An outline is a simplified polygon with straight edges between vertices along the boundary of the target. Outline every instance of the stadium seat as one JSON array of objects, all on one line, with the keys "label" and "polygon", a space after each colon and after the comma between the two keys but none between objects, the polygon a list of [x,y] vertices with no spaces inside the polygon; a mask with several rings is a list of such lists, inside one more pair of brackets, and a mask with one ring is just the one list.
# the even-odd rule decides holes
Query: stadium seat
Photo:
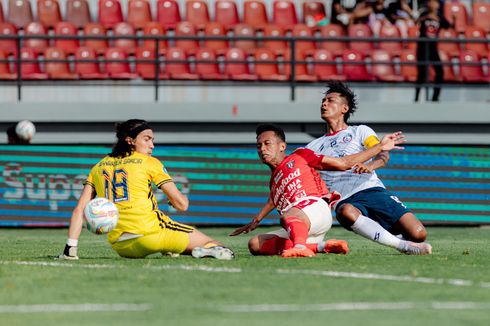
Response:
[{"label": "stadium seat", "polygon": [[[365,38],[369,38],[374,36],[370,28],[367,24],[353,24],[348,27],[348,37]],[[350,41],[349,49],[357,51],[368,55],[374,49],[373,42],[365,42],[358,40]]]},{"label": "stadium seat", "polygon": [[50,60],[68,60],[63,50],[53,47],[46,49],[44,54],[45,64],[45,70],[48,75],[50,79],[60,79],[69,80],[78,79],[78,75],[70,71],[69,66],[69,61],[61,62],[50,62]]},{"label": "stadium seat", "polygon": [[[80,79],[107,79],[108,75],[104,73],[101,73],[99,63],[97,60],[97,55],[94,49],[90,47],[81,47],[76,50],[75,56],[75,71],[79,76]],[[77,60],[86,60],[91,62],[81,62]]]},{"label": "stadium seat", "polygon": [[[453,67],[452,60],[448,55],[448,54],[443,51],[439,50],[438,52],[442,63],[443,65],[444,78],[444,82],[461,82],[462,80],[460,76],[455,74]],[[431,67],[430,72],[431,80],[434,80],[435,74],[432,67]]]},{"label": "stadium seat", "polygon": [[319,49],[315,51],[313,58],[313,73],[317,78],[317,79],[321,81],[336,80],[341,80],[341,81],[345,80],[345,76],[339,74],[333,55],[329,51],[325,49]]},{"label": "stadium seat", "polygon": [[[67,54],[74,54],[80,45],[79,39],[73,38],[75,39],[55,39],[55,47],[63,50]],[[78,32],[76,26],[69,22],[59,22],[55,27],[55,35],[60,36],[78,36]]]},{"label": "stadium seat", "polygon": [[464,45],[466,50],[470,50],[478,53],[481,57],[486,57],[489,51],[488,46],[488,40],[485,31],[481,28],[473,26],[467,26],[465,33],[465,39],[468,40],[473,39],[477,39],[484,40],[486,43],[465,43]]},{"label": "stadium seat", "polygon": [[240,20],[236,3],[234,0],[215,0],[215,21],[226,27],[227,29],[232,30],[236,24],[240,23]]},{"label": "stadium seat", "polygon": [[[181,21],[183,22],[178,23],[175,30],[175,37],[182,36],[196,36],[197,32],[195,27],[192,23],[185,21]],[[189,54],[193,54],[199,46],[199,43],[197,39],[189,40],[179,39],[175,39],[175,47],[185,50]]]},{"label": "stadium seat", "polygon": [[80,29],[83,29],[85,25],[92,21],[91,16],[89,4],[87,0],[66,0],[66,21],[71,23]]},{"label": "stadium seat", "polygon": [[179,4],[178,0],[157,0],[157,21],[166,29],[175,29],[178,23],[181,22],[181,18]]},{"label": "stadium seat", "polygon": [[[34,49],[38,54],[43,53],[49,46],[49,40],[46,38],[43,39],[39,38],[26,38],[24,41],[24,47]],[[48,36],[48,35],[43,25],[39,22],[29,22],[25,27],[25,36]]]},{"label": "stadium seat", "polygon": [[32,7],[31,6],[30,0],[9,0],[8,11],[8,21],[13,24],[19,29],[23,28],[29,23],[33,21]]},{"label": "stadium seat", "polygon": [[[206,24],[204,32],[205,36],[218,37],[218,36],[225,37],[226,33],[224,26],[220,23],[216,22],[210,22]],[[223,55],[228,48],[228,42],[226,39],[218,40],[210,40],[206,39],[204,42],[204,47],[206,48],[215,50],[218,55]]]},{"label": "stadium seat", "polygon": [[131,24],[135,29],[140,30],[144,28],[146,24],[152,21],[152,16],[150,4],[149,0],[129,0],[128,5],[127,18],[127,22]]},{"label": "stadium seat", "polygon": [[[267,49],[273,52],[277,55],[283,55],[288,49],[288,45],[286,40],[263,40],[263,48]],[[263,33],[263,37],[285,37],[285,31],[279,26],[271,24],[265,26]]]},{"label": "stadium seat", "polygon": [[[84,45],[93,49],[99,54],[104,54],[108,46],[108,41],[105,39],[92,39],[88,38],[84,40]],[[103,25],[99,23],[88,23],[84,28],[84,34],[86,37],[90,36],[94,36],[99,37],[106,36],[106,31]]]},{"label": "stadium seat", "polygon": [[289,79],[286,75],[279,72],[278,63],[270,61],[277,61],[277,57],[271,50],[260,48],[255,51],[254,60],[255,58],[255,74],[258,76],[259,80],[270,81],[286,81]]},{"label": "stadium seat", "polygon": [[[439,41],[438,44],[438,49],[445,52],[451,57],[458,57],[460,53],[460,48],[458,43],[456,42],[447,42]],[[450,29],[441,29],[439,32],[439,37],[441,40],[446,39],[456,39],[459,37],[454,29],[448,28]]]},{"label": "stadium seat", "polygon": [[229,78],[233,80],[248,81],[254,81],[258,79],[257,76],[250,73],[249,65],[247,61],[247,57],[246,53],[242,49],[236,48],[229,48],[225,55],[225,65],[224,72]]},{"label": "stadium seat", "polygon": [[[156,71],[159,70],[158,77],[160,79],[168,79],[168,76],[160,71],[160,65],[156,66],[155,59],[155,52],[151,50],[143,48],[138,48],[136,52],[136,62],[135,66],[136,72],[142,79],[153,80],[156,78]],[[154,62],[139,62],[139,60],[151,60]]]},{"label": "stadium seat", "polygon": [[[237,24],[234,29],[234,36],[237,37],[254,37],[255,35],[255,31],[253,27],[249,25],[245,24]],[[253,53],[257,47],[257,43],[255,40],[251,39],[252,40],[235,40],[234,46],[235,48],[239,48],[245,51],[250,54],[254,54]]]},{"label": "stadium seat", "polygon": [[8,58],[8,54],[2,50],[0,48],[0,80],[13,80],[17,79],[17,75],[15,72],[11,72],[9,67],[9,63],[6,61]]},{"label": "stadium seat", "polygon": [[204,30],[205,26],[210,21],[208,8],[206,0],[188,0],[185,2],[186,6],[186,20],[192,23],[199,30]]},{"label": "stadium seat", "polygon": [[[13,54],[17,52],[17,40],[13,38],[14,39],[0,39],[0,50],[2,50],[6,55]],[[4,23],[0,23],[0,35],[5,36],[12,36],[16,37],[17,35],[17,31],[16,27],[12,24],[7,22],[2,22]]]},{"label": "stadium seat", "polygon": [[490,3],[486,3],[481,1],[475,2],[473,2],[472,10],[473,18],[473,25],[477,27],[482,28],[486,33],[490,33]]},{"label": "stadium seat", "polygon": [[[409,38],[418,38],[420,34],[419,27],[418,25],[414,25],[409,27],[407,33]],[[405,42],[405,47],[408,49],[416,50],[417,46],[417,42],[415,41],[409,41]]]},{"label": "stadium seat", "polygon": [[125,51],[129,54],[134,54],[137,43],[135,38],[136,33],[132,25],[126,22],[122,22],[117,24],[113,26],[114,36],[128,36],[134,38],[127,38],[115,39],[113,43],[113,47],[121,49]]},{"label": "stadium seat", "polygon": [[293,1],[285,0],[273,0],[273,12],[272,23],[276,25],[280,26],[287,30],[292,30],[294,26],[298,23],[295,5]]},{"label": "stadium seat", "polygon": [[389,52],[385,50],[380,49],[372,51],[372,73],[376,79],[376,80],[386,82],[400,82],[404,81],[404,76],[395,74],[395,69],[393,65],[393,59]]},{"label": "stadium seat", "polygon": [[456,32],[460,33],[464,33],[465,29],[468,24],[468,16],[466,8],[463,2],[451,2],[447,1],[444,2],[443,13],[445,17],[450,23],[454,23]]},{"label": "stadium seat", "polygon": [[227,79],[227,76],[223,74],[219,71],[219,63],[217,62],[217,58],[214,50],[203,48],[199,48],[196,53],[196,73],[199,75],[200,79],[209,80],[223,80]]},{"label": "stadium seat", "polygon": [[488,83],[488,78],[485,77],[483,70],[483,66],[480,60],[480,56],[478,53],[468,50],[466,50],[461,52],[459,60],[460,62],[460,76],[464,82],[481,83]]},{"label": "stadium seat", "polygon": [[3,6],[2,2],[0,2],[0,23],[6,22],[5,21]]},{"label": "stadium seat", "polygon": [[417,79],[418,70],[417,69],[417,62],[416,53],[414,49],[408,49],[401,52],[400,59],[400,73],[404,78],[405,81],[410,82],[415,82]]},{"label": "stadium seat", "polygon": [[[318,45],[318,49],[323,49],[329,51],[334,57],[341,56],[343,52],[346,48],[346,42],[342,41],[329,40],[327,41],[320,41]],[[325,38],[345,37],[346,35],[345,29],[341,26],[336,24],[328,24],[320,28],[320,37]]]},{"label": "stadium seat", "polygon": [[[165,30],[163,26],[156,22],[150,22],[145,25],[143,32],[143,36],[165,36]],[[156,40],[152,40],[148,39],[149,40],[143,40],[142,48],[150,50],[154,50],[156,46]],[[163,39],[158,42],[159,53],[163,54],[168,46],[168,40]]]},{"label": "stadium seat", "polygon": [[[45,80],[49,78],[48,74],[41,72],[37,53],[31,48],[21,48],[21,60],[26,60],[30,62],[21,62],[21,78],[27,80]],[[16,61],[14,61],[14,71],[17,71]]]},{"label": "stadium seat", "polygon": [[304,1],[302,5],[303,16],[302,22],[308,26],[312,28],[318,27],[317,23],[326,17],[326,12],[324,3],[321,1]]},{"label": "stadium seat", "polygon": [[121,3],[117,0],[99,0],[98,5],[98,21],[107,29],[111,29],[117,24],[124,21],[122,12]]},{"label": "stadium seat", "polygon": [[[185,50],[178,48],[169,48],[166,53],[166,71],[170,79],[185,80],[196,80],[200,78],[197,74],[191,73],[188,57]],[[176,61],[178,62],[171,62]]]},{"label": "stadium seat", "polygon": [[373,81],[375,78],[368,72],[365,61],[365,57],[363,53],[359,51],[352,49],[346,49],[343,53],[342,59],[343,63],[343,75],[345,75],[347,80],[352,81]]},{"label": "stadium seat", "polygon": [[[306,40],[304,41],[295,41],[295,48],[297,53],[301,54],[312,55],[315,49],[315,41],[311,40]],[[313,37],[312,30],[307,26],[303,24],[296,24],[293,28],[291,33],[293,37],[297,38],[306,37],[311,38]]]},{"label": "stadium seat", "polygon": [[[306,63],[298,63],[300,62],[304,62],[308,59],[304,52],[298,52],[298,50],[295,54],[295,73],[294,80],[300,82],[315,82],[317,79],[315,75],[309,74]],[[284,72],[288,79],[292,78],[291,77],[291,54],[289,51],[284,54]]]},{"label": "stadium seat", "polygon": [[[397,26],[388,22],[382,24],[379,35],[380,38],[396,38],[401,39],[401,34]],[[379,49],[387,51],[391,56],[399,54],[403,48],[401,41],[379,41]]]},{"label": "stadium seat", "polygon": [[58,0],[37,0],[37,14],[39,22],[47,29],[54,28],[58,22],[62,21],[62,19],[59,5]]},{"label": "stadium seat", "polygon": [[[128,55],[123,49],[117,48],[108,48],[105,54],[106,71],[109,75],[109,78],[114,79],[132,79],[139,78],[137,74],[131,72]],[[116,60],[118,61],[111,61]]]},{"label": "stadium seat", "polygon": [[248,25],[258,30],[263,30],[265,26],[269,24],[266,7],[264,2],[259,0],[245,0],[243,4],[244,8],[244,14],[243,23]]}]

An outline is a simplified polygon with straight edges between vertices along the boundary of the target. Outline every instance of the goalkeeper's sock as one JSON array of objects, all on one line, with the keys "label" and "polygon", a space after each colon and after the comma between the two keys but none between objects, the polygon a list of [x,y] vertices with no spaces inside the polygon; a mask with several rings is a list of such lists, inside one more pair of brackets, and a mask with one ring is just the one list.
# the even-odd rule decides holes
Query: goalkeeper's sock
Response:
[{"label": "goalkeeper's sock", "polygon": [[375,242],[397,249],[402,249],[404,241],[400,239],[393,235],[382,227],[379,223],[365,216],[361,215],[357,218],[355,223],[350,227],[355,233],[360,235]]}]

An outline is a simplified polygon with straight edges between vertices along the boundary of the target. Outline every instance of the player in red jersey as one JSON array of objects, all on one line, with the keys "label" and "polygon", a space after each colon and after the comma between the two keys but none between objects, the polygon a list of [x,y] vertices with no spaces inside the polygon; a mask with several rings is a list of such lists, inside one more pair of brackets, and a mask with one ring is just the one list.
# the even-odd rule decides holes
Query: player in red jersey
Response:
[{"label": "player in red jersey", "polygon": [[[257,152],[262,162],[270,167],[272,173],[270,181],[270,194],[268,202],[255,218],[248,224],[237,229],[229,235],[233,236],[250,232],[258,226],[261,220],[275,208],[280,212],[282,229],[253,237],[249,242],[249,251],[255,255],[273,255],[280,254],[284,257],[309,257],[314,256],[316,252],[326,252],[347,253],[348,249],[346,241],[323,241],[324,236],[331,226],[332,218],[329,204],[341,197],[336,193],[330,193],[320,176],[316,170],[347,170],[373,157],[381,152],[403,147],[395,146],[404,142],[404,135],[400,132],[385,136],[381,142],[373,147],[357,154],[336,158],[320,155],[306,148],[301,148],[286,156],[286,144],[284,131],[280,127],[270,124],[262,124],[256,129],[257,141]],[[358,173],[371,172],[363,165],[358,165]]]}]

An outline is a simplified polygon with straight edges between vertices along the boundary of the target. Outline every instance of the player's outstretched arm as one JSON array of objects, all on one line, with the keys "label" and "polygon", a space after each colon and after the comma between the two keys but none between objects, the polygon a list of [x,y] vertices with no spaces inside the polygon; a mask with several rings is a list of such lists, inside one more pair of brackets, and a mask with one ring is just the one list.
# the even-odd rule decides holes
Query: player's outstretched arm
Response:
[{"label": "player's outstretched arm", "polygon": [[174,182],[167,182],[162,185],[161,186],[160,188],[164,193],[167,197],[170,203],[173,207],[179,211],[185,211],[187,210],[189,205],[189,201],[187,197],[183,194],[180,191],[177,187]]},{"label": "player's outstretched arm", "polygon": [[268,201],[257,215],[252,220],[252,221],[245,225],[234,230],[229,236],[234,236],[239,235],[243,233],[245,234],[250,232],[257,228],[263,218],[267,216],[275,207],[275,206],[270,199]]}]

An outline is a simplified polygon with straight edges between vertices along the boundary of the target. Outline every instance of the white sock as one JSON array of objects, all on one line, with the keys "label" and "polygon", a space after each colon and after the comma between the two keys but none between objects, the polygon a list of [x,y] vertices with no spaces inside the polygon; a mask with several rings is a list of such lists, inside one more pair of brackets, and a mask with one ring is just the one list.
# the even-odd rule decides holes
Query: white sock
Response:
[{"label": "white sock", "polygon": [[351,227],[354,232],[366,238],[371,240],[396,249],[401,249],[404,245],[404,241],[396,237],[383,228],[382,226],[373,220],[365,216],[360,215],[356,221]]}]

